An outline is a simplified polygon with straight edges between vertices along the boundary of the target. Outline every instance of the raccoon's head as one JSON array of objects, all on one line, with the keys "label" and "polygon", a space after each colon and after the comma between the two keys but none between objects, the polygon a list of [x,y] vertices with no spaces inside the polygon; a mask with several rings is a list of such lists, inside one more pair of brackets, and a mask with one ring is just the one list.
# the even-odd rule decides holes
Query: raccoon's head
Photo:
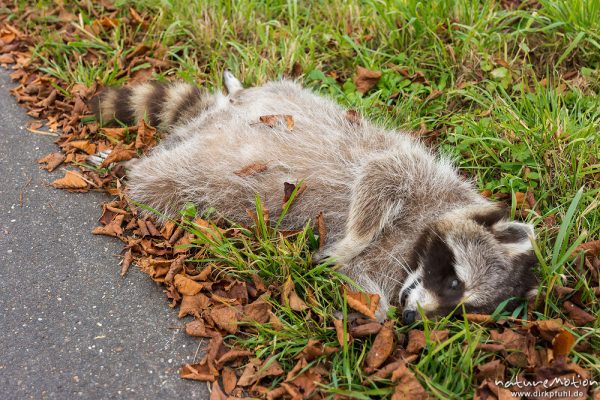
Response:
[{"label": "raccoon's head", "polygon": [[[507,220],[505,211],[500,207],[493,205],[466,208],[446,214],[429,225],[417,242],[412,257],[413,272],[409,275],[403,285],[399,295],[405,323],[410,323],[419,318],[418,304],[427,316],[448,315],[461,303],[468,312],[490,314],[502,302],[512,297],[527,298],[534,295],[537,282],[533,270],[536,261],[531,242],[534,237],[532,225]],[[517,302],[512,301],[507,305],[508,309],[516,307]]]}]

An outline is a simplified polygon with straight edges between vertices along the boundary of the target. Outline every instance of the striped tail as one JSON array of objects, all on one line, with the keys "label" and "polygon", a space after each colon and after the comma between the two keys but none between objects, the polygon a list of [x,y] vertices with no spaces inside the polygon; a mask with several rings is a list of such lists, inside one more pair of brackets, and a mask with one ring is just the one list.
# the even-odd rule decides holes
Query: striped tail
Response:
[{"label": "striped tail", "polygon": [[155,81],[129,87],[115,88],[107,88],[94,98],[91,105],[98,121],[103,125],[112,124],[123,124],[131,126],[143,119],[151,125],[166,131],[198,115],[207,108],[213,101],[210,94],[192,85],[182,82],[163,83]]}]

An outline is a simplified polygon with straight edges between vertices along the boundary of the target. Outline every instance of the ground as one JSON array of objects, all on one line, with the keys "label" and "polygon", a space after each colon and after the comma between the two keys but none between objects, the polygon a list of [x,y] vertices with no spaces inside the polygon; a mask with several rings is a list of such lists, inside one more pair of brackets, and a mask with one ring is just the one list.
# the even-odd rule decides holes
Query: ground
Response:
[{"label": "ground", "polygon": [[182,397],[206,399],[206,386],[182,380],[177,373],[182,362],[192,362],[199,342],[181,332],[183,325],[164,303],[162,289],[133,268],[125,279],[119,277],[117,255],[122,247],[110,238],[90,235],[91,229],[96,225],[100,206],[109,197],[102,193],[72,194],[54,189],[48,184],[54,177],[39,169],[36,161],[40,154],[54,151],[53,137],[29,133],[24,127],[31,119],[8,92],[13,85],[6,71],[0,71],[0,107],[4,115],[0,130],[0,166],[5,184],[0,194],[0,263],[3,277],[0,283],[0,324],[3,338],[0,342],[0,399],[52,399],[78,398],[97,399],[132,397],[152,399]]}]

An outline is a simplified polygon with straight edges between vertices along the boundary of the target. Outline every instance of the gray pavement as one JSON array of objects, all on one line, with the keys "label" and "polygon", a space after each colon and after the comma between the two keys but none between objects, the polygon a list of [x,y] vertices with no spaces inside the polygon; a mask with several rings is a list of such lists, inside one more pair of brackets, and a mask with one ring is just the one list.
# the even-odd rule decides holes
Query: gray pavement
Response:
[{"label": "gray pavement", "polygon": [[118,255],[121,248],[120,242],[111,238],[91,235],[100,211],[100,204],[109,197],[100,193],[75,194],[53,189],[48,183],[63,175],[60,168],[51,175],[39,169],[35,160],[55,150],[54,137],[33,134],[24,129],[29,119],[8,93],[11,83],[6,70],[0,70],[0,399],[120,399],[209,398],[205,383],[185,381],[177,377],[181,363],[192,361],[200,341],[186,336],[174,310],[169,309],[161,288],[132,266],[125,280],[119,277]]}]

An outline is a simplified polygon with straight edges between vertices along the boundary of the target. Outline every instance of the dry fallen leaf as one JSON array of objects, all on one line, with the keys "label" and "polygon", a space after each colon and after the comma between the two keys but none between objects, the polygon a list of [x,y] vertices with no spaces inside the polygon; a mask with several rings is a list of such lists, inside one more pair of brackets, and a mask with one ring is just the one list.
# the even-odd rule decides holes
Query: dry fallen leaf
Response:
[{"label": "dry fallen leaf", "polygon": [[360,125],[362,120],[360,113],[357,110],[353,109],[348,109],[345,115],[345,119],[352,124],[356,125]]},{"label": "dry fallen leaf", "polygon": [[344,324],[343,320],[334,318],[333,321],[334,326],[336,331],[336,335],[338,342],[340,346],[344,346],[344,344],[349,342],[351,339],[350,333],[348,331],[344,332]]},{"label": "dry fallen leaf", "polygon": [[564,309],[566,310],[569,316],[577,326],[583,326],[589,323],[596,321],[597,318],[582,309],[574,304],[570,301],[565,301],[563,304]]},{"label": "dry fallen leaf", "polygon": [[101,165],[101,167],[105,167],[110,165],[112,163],[130,160],[136,156],[136,151],[131,149],[127,149],[120,147],[116,147],[104,160]]},{"label": "dry fallen leaf", "polygon": [[238,318],[239,312],[234,307],[225,305],[215,307],[210,310],[210,316],[218,327],[226,331],[231,334],[235,334],[238,329]]},{"label": "dry fallen leaf", "polygon": [[96,153],[97,148],[96,144],[92,143],[88,140],[74,140],[76,141],[67,142],[69,146],[80,150],[88,154],[88,155],[92,155]]},{"label": "dry fallen leaf", "polygon": [[250,164],[234,172],[234,174],[235,174],[241,177],[245,177],[250,176],[266,171],[268,168],[267,164],[256,162],[254,163]]},{"label": "dry fallen leaf", "polygon": [[52,186],[56,188],[62,189],[73,190],[86,190],[88,187],[88,182],[78,172],[70,171],[66,171],[64,177],[56,180],[52,182]]},{"label": "dry fallen leaf", "polygon": [[296,190],[296,186],[297,185],[286,182],[284,182],[284,195],[282,201],[282,210],[286,205],[290,199],[295,189],[296,191],[295,195],[294,197],[294,201],[296,201],[300,195],[304,192],[306,188],[306,184],[301,184],[301,186]]},{"label": "dry fallen leaf", "polygon": [[563,356],[567,356],[570,352],[575,342],[575,338],[573,334],[566,330],[562,330],[561,332],[556,335],[552,341],[552,346],[555,357]]},{"label": "dry fallen leaf", "polygon": [[244,306],[243,309],[243,321],[254,321],[262,324],[268,322],[270,317],[271,304],[261,298],[259,298],[253,302]]},{"label": "dry fallen leaf", "polygon": [[354,82],[359,93],[364,94],[376,86],[378,82],[382,75],[381,71],[372,71],[362,67],[361,66],[357,66],[356,74],[354,78]]},{"label": "dry fallen leaf", "polygon": [[390,320],[385,322],[383,326],[375,338],[373,343],[366,357],[366,362],[367,368],[364,369],[368,373],[372,372],[377,368],[381,366],[392,353],[394,349],[395,336],[393,326],[393,321]]},{"label": "dry fallen leaf", "polygon": [[510,400],[515,398],[510,390],[500,387],[491,380],[486,380],[476,389],[475,393],[474,400]]},{"label": "dry fallen leaf", "polygon": [[586,255],[596,256],[600,255],[600,240],[594,240],[596,241],[592,241],[581,244],[575,248],[574,253],[575,254],[576,254],[582,251],[587,251]]},{"label": "dry fallen leaf", "polygon": [[235,388],[237,384],[237,377],[233,369],[229,368],[230,367],[226,367],[222,370],[223,388],[225,393],[229,395]]},{"label": "dry fallen leaf", "polygon": [[154,147],[157,143],[155,136],[156,132],[156,128],[148,126],[142,118],[138,123],[137,128],[137,132],[135,144],[135,148],[139,150],[146,151]]},{"label": "dry fallen leaf", "polygon": [[382,326],[379,322],[372,322],[371,323],[363,324],[350,328],[350,332],[353,337],[362,337],[371,335],[376,334],[381,330]]},{"label": "dry fallen leaf", "polygon": [[284,124],[289,130],[293,130],[295,123],[292,115],[265,115],[259,117],[260,122],[272,128],[276,126],[279,122],[280,123]]},{"label": "dry fallen leaf", "polygon": [[399,367],[393,372],[391,380],[396,383],[395,391],[392,396],[392,400],[422,400],[429,399],[430,397],[411,371],[406,367],[405,363],[401,363]]},{"label": "dry fallen leaf", "polygon": [[328,355],[334,353],[339,350],[337,348],[328,346],[324,346],[320,341],[316,340],[309,340],[307,344],[300,354],[296,358],[302,357],[309,362],[315,359],[324,355]]},{"label": "dry fallen leaf", "polygon": [[355,292],[345,288],[344,292],[346,299],[348,305],[355,310],[367,316],[372,319],[376,319],[375,314],[380,300],[380,296],[376,294],[369,294],[361,292]]},{"label": "dry fallen leaf", "polygon": [[203,311],[207,309],[211,302],[209,298],[201,293],[199,293],[195,295],[183,295],[179,310],[178,317],[182,318],[188,315],[191,315],[199,319]]},{"label": "dry fallen leaf", "polygon": [[47,164],[40,167],[50,172],[51,172],[55,169],[62,163],[64,162],[66,157],[63,153],[58,152],[56,153],[52,153],[45,156],[38,160],[38,163],[43,164]]},{"label": "dry fallen leaf", "polygon": [[191,296],[195,295],[200,292],[203,287],[203,285],[192,280],[180,274],[176,274],[174,278],[174,282],[175,286],[179,292],[183,295],[187,295]]},{"label": "dry fallen leaf", "polygon": [[303,311],[308,308],[306,304],[297,294],[295,290],[295,286],[290,275],[284,283],[281,295],[282,302],[290,307],[293,311]]},{"label": "dry fallen leaf", "polygon": [[206,381],[214,382],[218,376],[218,372],[210,367],[208,363],[198,363],[196,364],[185,364],[180,372],[180,377],[184,379],[189,379],[193,380]]},{"label": "dry fallen leaf", "polygon": [[125,255],[123,260],[121,269],[120,276],[123,277],[125,276],[133,260],[133,256],[131,248],[130,250],[129,248],[125,254]]},{"label": "dry fallen leaf", "polygon": [[476,366],[478,371],[476,375],[478,379],[482,381],[488,379],[496,380],[500,380],[504,378],[505,367],[501,360],[493,360],[484,364]]}]

